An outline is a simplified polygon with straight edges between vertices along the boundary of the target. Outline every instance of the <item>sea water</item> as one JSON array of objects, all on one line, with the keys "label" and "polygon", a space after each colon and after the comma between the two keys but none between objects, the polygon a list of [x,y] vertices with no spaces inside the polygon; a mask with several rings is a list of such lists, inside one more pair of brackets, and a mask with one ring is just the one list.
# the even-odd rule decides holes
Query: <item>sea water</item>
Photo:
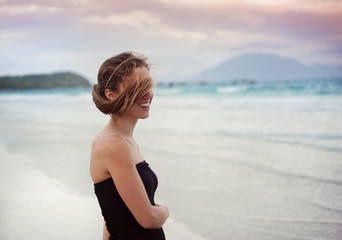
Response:
[{"label": "sea water", "polygon": [[[156,88],[149,118],[137,124],[135,136],[144,157],[158,176],[159,186],[156,195],[157,201],[167,205],[170,210],[170,218],[164,227],[168,239],[225,239],[248,240],[289,239],[342,239],[342,79],[315,79],[307,80],[244,81],[216,84],[163,85]],[[43,90],[16,92],[1,92],[0,97],[0,160],[2,165],[0,178],[1,194],[0,239],[100,239],[102,222],[88,170],[91,141],[95,135],[108,122],[108,116],[102,115],[91,102],[91,89],[72,89],[68,90]]]}]

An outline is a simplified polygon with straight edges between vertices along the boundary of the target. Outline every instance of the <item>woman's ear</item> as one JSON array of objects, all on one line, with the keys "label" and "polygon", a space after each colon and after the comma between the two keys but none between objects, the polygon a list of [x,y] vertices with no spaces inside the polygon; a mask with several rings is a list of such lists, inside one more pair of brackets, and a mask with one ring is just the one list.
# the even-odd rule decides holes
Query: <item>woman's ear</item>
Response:
[{"label": "woman's ear", "polygon": [[104,92],[106,97],[111,101],[112,101],[116,98],[116,94],[111,90],[109,89],[105,89],[105,91]]}]

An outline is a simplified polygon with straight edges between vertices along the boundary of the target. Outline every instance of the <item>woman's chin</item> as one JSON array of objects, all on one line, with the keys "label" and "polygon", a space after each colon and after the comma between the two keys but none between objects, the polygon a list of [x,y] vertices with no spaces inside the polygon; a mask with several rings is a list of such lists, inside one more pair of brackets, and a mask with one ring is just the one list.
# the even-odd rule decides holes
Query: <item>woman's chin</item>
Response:
[{"label": "woman's chin", "polygon": [[143,116],[141,116],[140,119],[145,119],[149,117],[149,114]]}]

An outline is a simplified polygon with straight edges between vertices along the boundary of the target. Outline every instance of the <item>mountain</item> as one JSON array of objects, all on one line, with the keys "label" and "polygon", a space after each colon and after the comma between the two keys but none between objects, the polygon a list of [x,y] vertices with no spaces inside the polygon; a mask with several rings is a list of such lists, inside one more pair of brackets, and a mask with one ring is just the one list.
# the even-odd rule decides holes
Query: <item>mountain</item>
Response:
[{"label": "mountain", "polygon": [[282,79],[305,78],[332,77],[342,77],[342,66],[313,65],[306,65],[292,59],[274,56],[275,55],[263,54],[249,54],[240,56],[226,61],[210,69],[204,71],[196,75],[189,80],[194,81],[222,81],[247,78],[248,79]]},{"label": "mountain", "polygon": [[91,86],[88,80],[81,76],[77,74],[69,72],[57,72],[59,73],[47,74],[26,75],[22,76],[6,76],[0,77],[0,90],[14,90],[35,89],[41,89],[64,88],[87,87]]}]

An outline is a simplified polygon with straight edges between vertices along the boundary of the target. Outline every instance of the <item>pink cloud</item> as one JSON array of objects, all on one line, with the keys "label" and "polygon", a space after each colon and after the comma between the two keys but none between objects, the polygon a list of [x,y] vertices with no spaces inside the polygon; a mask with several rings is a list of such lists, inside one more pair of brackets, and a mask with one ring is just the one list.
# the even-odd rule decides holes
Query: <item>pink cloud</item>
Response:
[{"label": "pink cloud", "polygon": [[[49,1],[37,0],[33,1],[15,0],[14,1],[2,3],[0,9],[6,7],[14,6],[13,10],[15,11],[15,5],[18,10],[18,15],[1,16],[1,20],[10,19],[22,22],[29,21],[38,25],[44,22],[71,24],[83,24],[84,20],[92,16],[101,17],[106,17],[118,14],[128,14],[135,11],[146,12],[158,18],[163,25],[178,29],[182,29],[194,31],[198,31],[209,34],[216,31],[223,30],[235,30],[268,33],[273,35],[292,36],[295,38],[317,38],[325,36],[338,35],[342,33],[342,25],[337,23],[342,22],[342,10],[331,13],[327,5],[321,12],[316,11],[301,9],[301,10],[290,8],[285,5],[259,5],[251,3],[225,2],[193,4],[182,5],[178,4],[164,3],[152,0],[146,1],[133,0],[119,1],[99,1],[95,2],[87,0],[62,1]],[[37,11],[29,12],[20,12],[19,9],[25,9],[25,6]],[[307,1],[300,1],[301,5],[308,5]]]}]

